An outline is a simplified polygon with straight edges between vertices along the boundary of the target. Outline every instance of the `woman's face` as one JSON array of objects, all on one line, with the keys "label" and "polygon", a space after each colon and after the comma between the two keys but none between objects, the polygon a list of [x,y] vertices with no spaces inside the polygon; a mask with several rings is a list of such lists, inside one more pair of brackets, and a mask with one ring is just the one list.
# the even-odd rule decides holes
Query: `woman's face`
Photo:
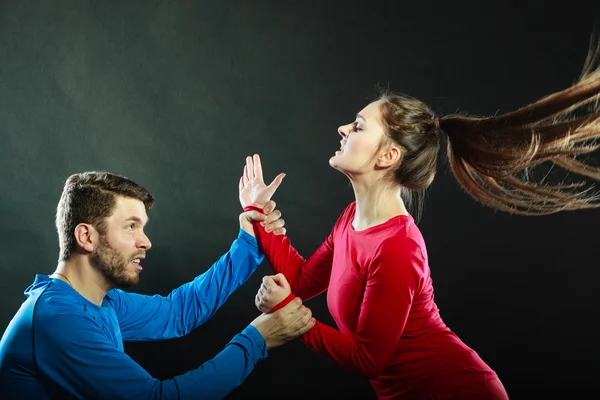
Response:
[{"label": "woman's face", "polygon": [[336,151],[334,156],[330,158],[329,162],[332,167],[350,175],[360,174],[372,170],[373,166],[376,161],[376,155],[385,136],[384,130],[380,122],[381,118],[380,101],[376,101],[368,105],[359,112],[354,122],[339,127],[338,132],[342,138],[340,150]]}]

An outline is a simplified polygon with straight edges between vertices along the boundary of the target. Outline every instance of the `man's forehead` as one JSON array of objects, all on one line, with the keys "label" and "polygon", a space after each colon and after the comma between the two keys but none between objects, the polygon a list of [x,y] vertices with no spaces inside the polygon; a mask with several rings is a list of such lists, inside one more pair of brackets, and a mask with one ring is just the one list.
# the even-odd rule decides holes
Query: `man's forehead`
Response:
[{"label": "man's forehead", "polygon": [[148,219],[144,204],[142,201],[135,199],[126,197],[118,196],[116,202],[113,215],[118,218],[122,218],[126,219],[132,217],[137,217],[145,223]]}]

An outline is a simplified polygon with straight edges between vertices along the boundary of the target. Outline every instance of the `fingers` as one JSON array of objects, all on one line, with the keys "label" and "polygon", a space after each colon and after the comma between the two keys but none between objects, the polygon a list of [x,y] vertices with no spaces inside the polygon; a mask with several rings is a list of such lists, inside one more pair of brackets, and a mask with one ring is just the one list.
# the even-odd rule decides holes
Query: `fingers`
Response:
[{"label": "fingers", "polygon": [[290,316],[290,332],[296,332],[302,329],[309,323],[312,318],[312,311],[308,308],[302,305],[295,313]]},{"label": "fingers", "polygon": [[[244,168],[244,175],[248,180],[257,179],[261,182],[264,180],[263,175],[262,166],[259,154],[254,154],[252,157],[248,156],[246,158],[246,164]],[[285,173],[281,173],[275,177],[275,179],[268,186],[272,193],[274,193],[281,183],[283,179],[286,175]]]},{"label": "fingers", "polygon": [[265,230],[266,232],[270,232],[278,228],[283,228],[285,222],[283,219],[279,219],[279,220],[273,222],[265,226]]},{"label": "fingers", "polygon": [[254,168],[253,161],[252,157],[248,156],[247,158],[246,156],[246,166],[247,176],[249,180],[252,180],[254,177]]},{"label": "fingers", "polygon": [[278,228],[272,232],[273,234],[277,236],[282,235],[286,235],[286,228]]},{"label": "fingers", "polygon": [[267,290],[261,285],[255,297],[255,304],[258,309],[263,312],[268,312],[269,308],[268,304],[268,300],[266,298],[266,294]]},{"label": "fingers", "polygon": [[282,292],[280,287],[274,281],[271,276],[265,276],[260,286],[257,294],[257,298],[262,307],[269,308],[269,309],[274,306],[278,303],[283,300],[283,295],[287,296],[286,292]]},{"label": "fingers", "polygon": [[269,288],[262,284],[259,288],[259,294],[264,301],[268,301],[267,296],[270,292]]},{"label": "fingers", "polygon": [[303,307],[307,310],[303,310],[304,312],[303,311],[304,316],[301,319],[302,324],[307,324],[312,318],[312,313],[311,309],[304,306]]},{"label": "fingers", "polygon": [[270,310],[267,303],[257,294],[255,297],[255,305],[261,312],[268,313]]},{"label": "fingers", "polygon": [[258,294],[255,297],[255,305],[260,311],[264,311],[261,308],[262,304],[261,304],[262,302]]},{"label": "fingers", "polygon": [[263,176],[261,163],[260,158],[258,154],[254,154],[253,159],[253,164],[254,168],[253,169],[254,177],[257,178],[262,182],[263,180]]},{"label": "fingers", "polygon": [[280,173],[280,174],[275,177],[275,178],[268,187],[274,192],[275,192],[278,187],[279,187],[283,180],[283,178],[287,175],[284,173]]},{"label": "fingers", "polygon": [[259,212],[255,210],[252,210],[249,217],[251,220],[259,222],[262,221],[266,221],[267,216],[266,216],[262,213]]},{"label": "fingers", "polygon": [[265,276],[263,279],[263,284],[260,286],[266,289],[267,290],[271,289],[274,287],[278,287],[289,288],[289,284],[284,274],[280,273],[277,274],[272,276]]},{"label": "fingers", "polygon": [[272,286],[274,286],[276,285],[272,277],[273,276],[264,276],[262,280],[262,284],[261,286],[266,288],[267,289]]},{"label": "fingers", "polygon": [[243,172],[240,181],[240,191],[247,185],[249,180],[248,178],[247,165],[244,165],[243,170]]},{"label": "fingers", "polygon": [[287,281],[284,276],[283,274],[279,273],[279,274],[272,276],[269,277],[272,284],[272,285],[277,286],[283,287],[285,286],[281,284],[283,283],[287,283]]},{"label": "fingers", "polygon": [[310,319],[307,324],[306,324],[297,330],[294,334],[295,337],[301,336],[303,335],[312,329],[316,323],[316,319],[314,318],[310,318]]},{"label": "fingers", "polygon": [[285,326],[286,334],[286,341],[293,339],[309,331],[314,325],[316,321],[312,316],[312,311],[308,308],[304,306],[299,298],[295,298],[294,300],[284,307],[272,314]]},{"label": "fingers", "polygon": [[[276,211],[269,212],[265,211],[265,214],[268,214],[266,219],[262,224],[261,222],[261,226],[266,227],[267,225],[272,223],[280,218],[282,214],[279,210],[274,210]],[[272,226],[271,229],[275,229],[276,228],[284,226],[282,225],[278,225],[276,226]]]},{"label": "fingers", "polygon": [[272,277],[273,282],[278,285],[286,289],[290,287],[288,282],[286,278],[283,274],[279,273]]},{"label": "fingers", "polygon": [[266,219],[267,224],[269,224],[281,218],[282,213],[278,210],[276,210],[269,213],[264,212],[267,214],[267,221]]},{"label": "fingers", "polygon": [[265,205],[263,208],[264,213],[268,215],[269,214],[276,208],[276,202],[273,200],[269,200]]},{"label": "fingers", "polygon": [[267,216],[255,210],[251,210],[243,213],[240,216],[240,218],[246,218],[251,221],[258,221],[256,222],[266,221],[267,217]]}]

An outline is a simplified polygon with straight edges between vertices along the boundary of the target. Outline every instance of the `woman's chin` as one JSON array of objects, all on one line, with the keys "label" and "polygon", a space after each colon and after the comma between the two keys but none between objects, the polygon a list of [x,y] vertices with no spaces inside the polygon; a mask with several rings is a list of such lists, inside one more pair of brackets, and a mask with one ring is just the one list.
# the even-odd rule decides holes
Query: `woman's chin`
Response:
[{"label": "woman's chin", "polygon": [[333,168],[338,169],[339,162],[338,161],[338,157],[334,155],[329,160],[329,165]]},{"label": "woman's chin", "polygon": [[346,174],[345,169],[340,165],[342,164],[339,159],[336,158],[338,157],[333,156],[335,157],[330,158],[329,163],[330,167],[334,168],[335,169],[344,174]]}]

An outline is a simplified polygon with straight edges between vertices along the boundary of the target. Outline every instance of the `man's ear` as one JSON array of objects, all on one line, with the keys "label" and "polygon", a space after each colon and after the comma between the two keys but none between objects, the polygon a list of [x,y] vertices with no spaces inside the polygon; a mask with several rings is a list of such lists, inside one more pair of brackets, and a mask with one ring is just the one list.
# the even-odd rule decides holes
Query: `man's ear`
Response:
[{"label": "man's ear", "polygon": [[99,233],[91,224],[81,223],[76,226],[74,233],[76,241],[79,247],[89,253],[93,253],[99,241]]}]

